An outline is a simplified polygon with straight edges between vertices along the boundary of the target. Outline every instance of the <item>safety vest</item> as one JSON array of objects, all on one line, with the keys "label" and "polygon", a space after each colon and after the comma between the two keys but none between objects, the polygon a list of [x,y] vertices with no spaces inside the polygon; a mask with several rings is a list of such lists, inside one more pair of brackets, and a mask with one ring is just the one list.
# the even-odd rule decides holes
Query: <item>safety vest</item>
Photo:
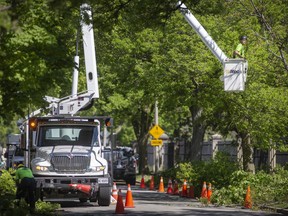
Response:
[{"label": "safety vest", "polygon": [[22,180],[24,178],[34,178],[33,174],[31,170],[32,169],[30,169],[26,167],[20,167],[22,168],[18,168],[15,174],[16,180]]}]

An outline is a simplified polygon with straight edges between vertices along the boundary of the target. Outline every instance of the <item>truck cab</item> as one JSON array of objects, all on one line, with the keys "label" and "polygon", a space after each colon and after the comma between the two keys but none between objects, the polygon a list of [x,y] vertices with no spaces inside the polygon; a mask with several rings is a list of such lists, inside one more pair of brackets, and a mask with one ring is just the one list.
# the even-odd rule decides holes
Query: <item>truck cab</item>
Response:
[{"label": "truck cab", "polygon": [[98,200],[98,204],[102,206],[106,206],[110,205],[111,183],[111,179],[108,173],[108,168],[107,161],[101,157],[102,148],[100,138],[100,123],[95,117],[74,117],[53,116],[49,117],[37,117],[29,119],[29,128],[31,140],[29,148],[30,150],[30,158],[29,158],[31,169],[37,183],[37,194],[39,198],[52,198],[69,197],[73,198],[77,197],[82,202],[89,200],[94,201]]}]

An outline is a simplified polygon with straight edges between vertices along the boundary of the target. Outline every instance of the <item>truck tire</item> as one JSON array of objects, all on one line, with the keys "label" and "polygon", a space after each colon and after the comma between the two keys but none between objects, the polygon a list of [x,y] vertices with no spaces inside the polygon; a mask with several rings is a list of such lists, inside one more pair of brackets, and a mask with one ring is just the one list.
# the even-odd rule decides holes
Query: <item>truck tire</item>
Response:
[{"label": "truck tire", "polygon": [[99,193],[98,202],[99,206],[108,206],[110,205],[111,195],[111,187],[107,187],[104,186],[100,187],[99,188]]}]

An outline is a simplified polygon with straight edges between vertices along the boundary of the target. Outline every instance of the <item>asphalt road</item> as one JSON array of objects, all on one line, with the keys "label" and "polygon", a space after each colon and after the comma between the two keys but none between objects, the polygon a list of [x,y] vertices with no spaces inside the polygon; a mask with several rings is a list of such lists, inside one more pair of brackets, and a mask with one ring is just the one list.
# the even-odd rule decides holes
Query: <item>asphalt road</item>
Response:
[{"label": "asphalt road", "polygon": [[[207,206],[202,206],[201,203],[194,199],[182,198],[178,196],[173,196],[163,193],[158,193],[157,191],[153,191],[138,188],[140,186],[132,186],[132,195],[135,208],[125,208],[124,213],[133,216],[143,215],[164,216],[174,215],[191,216],[207,216],[211,215],[232,216],[279,216],[283,214],[259,211],[254,211],[247,209],[243,209],[240,207],[234,208]],[[53,200],[61,204],[61,209],[58,211],[59,215],[67,216],[78,215],[83,216],[100,215],[104,216],[115,215],[116,204],[112,204],[108,207],[101,207],[96,203],[81,203],[77,200]],[[125,206],[125,202],[127,186],[121,185],[116,188],[122,190],[123,203]]]}]

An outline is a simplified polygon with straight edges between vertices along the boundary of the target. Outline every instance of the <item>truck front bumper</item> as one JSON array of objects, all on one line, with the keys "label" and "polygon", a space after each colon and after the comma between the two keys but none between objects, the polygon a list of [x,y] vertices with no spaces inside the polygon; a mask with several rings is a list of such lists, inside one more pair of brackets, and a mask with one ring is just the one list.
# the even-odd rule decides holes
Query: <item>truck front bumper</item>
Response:
[{"label": "truck front bumper", "polygon": [[79,184],[94,185],[98,186],[98,187],[102,185],[105,186],[112,186],[112,182],[110,176],[96,177],[74,177],[66,176],[68,177],[50,176],[35,176],[36,183],[37,183],[36,187],[38,188],[63,189],[68,189],[70,188],[69,184]]}]

